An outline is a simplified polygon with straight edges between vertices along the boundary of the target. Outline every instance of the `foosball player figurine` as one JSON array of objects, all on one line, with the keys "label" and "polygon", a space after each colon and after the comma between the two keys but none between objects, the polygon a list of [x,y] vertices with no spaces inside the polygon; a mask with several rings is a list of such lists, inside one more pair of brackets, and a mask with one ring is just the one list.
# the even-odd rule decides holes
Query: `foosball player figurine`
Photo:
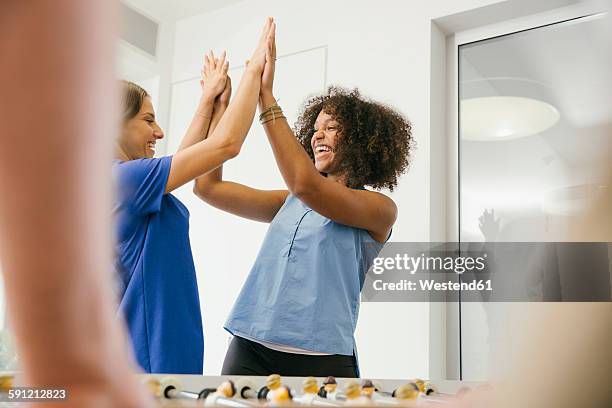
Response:
[{"label": "foosball player figurine", "polygon": [[161,389],[161,385],[160,381],[156,378],[152,377],[147,377],[142,380],[142,384],[149,390],[150,394],[151,395],[155,398],[161,398],[162,396]]},{"label": "foosball player figurine", "polygon": [[416,379],[414,382],[417,386],[420,393],[425,393],[425,382],[421,379]]},{"label": "foosball player figurine", "polygon": [[3,375],[1,376],[0,377],[0,392],[3,393],[8,393],[13,387],[14,380],[14,376],[12,375]]},{"label": "foosball player figurine", "polygon": [[295,398],[294,401],[299,403],[303,405],[312,405],[317,396],[318,387],[316,379],[313,377],[307,377],[302,384],[302,390],[303,394],[300,396]]},{"label": "foosball player figurine", "polygon": [[337,391],[337,383],[335,377],[329,376],[324,380],[323,385],[319,391],[319,397],[335,400],[336,399]]},{"label": "foosball player figurine", "polygon": [[266,381],[266,385],[261,388],[260,389],[256,397],[261,400],[265,400],[270,399],[268,395],[270,392],[275,390],[281,387],[281,377],[277,374],[273,374],[268,376]]},{"label": "foosball player figurine", "polygon": [[372,381],[367,379],[363,379],[361,384],[362,394],[364,396],[368,398],[372,398],[376,389]]},{"label": "foosball player figurine", "polygon": [[430,382],[426,382],[424,385],[424,394],[428,396],[437,394],[438,393],[438,389],[437,388],[434,384]]},{"label": "foosball player figurine", "polygon": [[293,397],[288,387],[284,386],[280,386],[275,389],[270,391],[268,395],[270,402],[270,406],[277,406],[290,405],[292,401]]},{"label": "foosball player figurine", "polygon": [[395,404],[398,402],[390,396],[390,394],[385,395],[382,391],[382,387],[375,385],[371,380],[365,379],[361,382],[362,394],[363,396],[370,399],[371,403],[376,404]]},{"label": "foosball player figurine", "polygon": [[419,394],[418,386],[414,383],[409,383],[403,385],[399,387],[393,392],[393,396],[398,399],[406,401],[407,400],[414,400],[418,398]]},{"label": "foosball player figurine", "polygon": [[344,390],[344,394],[346,398],[346,405],[372,405],[371,399],[362,395],[362,389],[360,385],[357,381],[349,381],[345,386]]},{"label": "foosball player figurine", "polygon": [[205,399],[205,406],[214,406],[219,405],[218,403],[220,399],[229,399],[234,397],[236,393],[236,388],[232,380],[226,380],[221,383],[218,387],[215,392],[205,395],[205,393],[208,389],[203,390],[200,394],[200,399]]}]

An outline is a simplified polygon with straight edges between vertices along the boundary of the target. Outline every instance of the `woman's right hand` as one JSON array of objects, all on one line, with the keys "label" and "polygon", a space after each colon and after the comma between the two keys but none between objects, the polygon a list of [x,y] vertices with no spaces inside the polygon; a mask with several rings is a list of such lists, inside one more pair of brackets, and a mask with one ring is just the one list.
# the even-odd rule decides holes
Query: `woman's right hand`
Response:
[{"label": "woman's right hand", "polygon": [[275,33],[276,27],[276,23],[272,22],[268,37],[266,55],[266,62],[262,74],[262,80],[260,92],[261,95],[273,95],[273,85],[275,70],[276,54]]},{"label": "woman's right hand", "polygon": [[250,59],[247,61],[246,66],[247,70],[252,70],[260,76],[264,70],[266,62],[266,57],[268,48],[270,45],[272,40],[271,35],[273,23],[273,17],[268,17],[264,26],[257,46]]}]

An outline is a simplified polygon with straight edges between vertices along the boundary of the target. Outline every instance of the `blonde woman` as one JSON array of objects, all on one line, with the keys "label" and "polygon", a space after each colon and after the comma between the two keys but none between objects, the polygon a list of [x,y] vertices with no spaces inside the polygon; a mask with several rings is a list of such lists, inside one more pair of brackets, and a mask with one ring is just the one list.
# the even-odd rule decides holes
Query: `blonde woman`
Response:
[{"label": "blonde woman", "polygon": [[122,281],[120,310],[126,319],[137,359],[144,370],[151,373],[202,373],[204,347],[198,289],[189,238],[189,211],[172,193],[177,188],[212,170],[238,154],[252,121],[257,104],[266,57],[267,44],[273,34],[273,20],[268,19],[234,98],[210,136],[206,138],[215,99],[229,94],[228,65],[224,55],[217,61],[212,54],[208,57],[204,70],[207,80],[201,82],[202,96],[190,126],[176,154],[159,158],[153,158],[156,141],[165,136],[156,121],[151,100],[146,91],[134,84],[125,82],[123,90],[123,127],[117,143],[114,171],[118,186],[118,193],[115,209],[117,220],[117,267]]}]

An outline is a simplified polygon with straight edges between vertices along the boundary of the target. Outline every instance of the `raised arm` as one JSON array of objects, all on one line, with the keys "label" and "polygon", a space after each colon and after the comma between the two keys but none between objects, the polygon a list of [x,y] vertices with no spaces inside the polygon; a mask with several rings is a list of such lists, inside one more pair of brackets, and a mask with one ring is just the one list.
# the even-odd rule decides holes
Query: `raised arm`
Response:
[{"label": "raised arm", "polygon": [[216,168],[226,161],[236,156],[239,152],[252,122],[260,89],[261,75],[265,63],[267,42],[271,41],[269,36],[272,23],[272,19],[268,18],[261,35],[258,45],[251,58],[251,62],[245,71],[234,99],[227,109],[213,133],[216,137],[210,137],[184,149],[177,152],[173,157],[170,171],[165,192],[169,192]]},{"label": "raised arm", "polygon": [[[259,190],[241,184],[223,180],[223,168],[220,166],[204,175],[197,178],[194,187],[194,193],[204,201],[217,208],[242,217],[261,222],[270,222],[283,204],[288,194],[288,190]],[[225,89],[215,102],[213,114],[210,126],[209,134],[214,134],[218,122],[226,110],[231,92],[231,81],[228,77]],[[271,29],[274,36],[275,25],[273,24]]]},{"label": "raised arm", "polygon": [[227,73],[229,67],[229,63],[226,59],[226,53],[224,50],[220,58],[216,59],[211,49],[204,57],[204,66],[201,71],[202,78],[200,81],[202,92],[198,105],[188,129],[177,151],[180,151],[205,139],[209,128],[213,111],[213,104],[217,97],[223,92],[228,78]]},{"label": "raised arm", "polygon": [[[281,173],[290,191],[311,208],[321,214],[339,223],[368,230],[372,237],[379,242],[384,242],[388,236],[397,216],[397,208],[393,201],[385,195],[373,191],[351,189],[345,186],[337,180],[321,176],[283,117],[265,121],[264,127]],[[273,95],[273,84],[276,50],[274,36],[267,50],[268,56],[262,79],[262,88],[260,98],[260,110],[264,111],[277,103]]]}]

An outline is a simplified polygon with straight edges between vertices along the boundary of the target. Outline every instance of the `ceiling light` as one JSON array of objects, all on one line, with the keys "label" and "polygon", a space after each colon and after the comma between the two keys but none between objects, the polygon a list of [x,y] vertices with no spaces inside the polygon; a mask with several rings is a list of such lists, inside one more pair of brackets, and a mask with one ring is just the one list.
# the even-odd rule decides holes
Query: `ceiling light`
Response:
[{"label": "ceiling light", "polygon": [[560,115],[557,109],[548,103],[536,99],[512,96],[487,96],[460,100],[460,132],[462,139],[478,141],[486,141],[509,140],[538,134],[550,128],[559,121]]}]

